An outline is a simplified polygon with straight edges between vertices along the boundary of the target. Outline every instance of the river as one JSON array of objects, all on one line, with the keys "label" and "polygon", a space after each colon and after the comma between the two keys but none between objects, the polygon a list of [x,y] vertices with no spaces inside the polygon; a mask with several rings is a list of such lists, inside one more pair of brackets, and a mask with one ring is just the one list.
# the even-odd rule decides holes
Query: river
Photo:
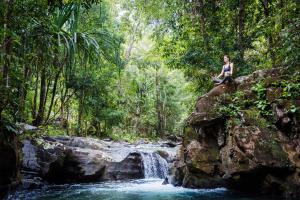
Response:
[{"label": "river", "polygon": [[9,200],[85,200],[270,200],[275,198],[251,196],[230,191],[224,188],[208,189],[191,189],[179,187],[175,187],[171,185],[162,185],[163,179],[139,179],[141,180],[123,181],[118,181],[98,183],[88,184],[76,184],[54,185],[45,186],[44,188],[30,191],[24,190],[25,191],[20,190],[8,197]]},{"label": "river", "polygon": [[[275,198],[273,198],[258,196],[250,196],[245,194],[233,192],[225,188],[205,189],[192,189],[180,187],[175,187],[171,184],[163,185],[163,179],[167,176],[169,164],[157,153],[157,150],[162,150],[168,153],[169,156],[174,157],[179,146],[172,148],[157,144],[124,145],[120,143],[97,141],[91,145],[94,147],[96,143],[106,155],[113,157],[120,161],[131,152],[140,152],[144,169],[144,179],[129,180],[74,184],[64,184],[60,185],[56,184],[49,184],[45,183],[41,188],[31,189],[22,189],[22,186],[16,191],[8,195],[7,200],[270,200]],[[82,151],[87,149],[89,143],[84,143]]]}]

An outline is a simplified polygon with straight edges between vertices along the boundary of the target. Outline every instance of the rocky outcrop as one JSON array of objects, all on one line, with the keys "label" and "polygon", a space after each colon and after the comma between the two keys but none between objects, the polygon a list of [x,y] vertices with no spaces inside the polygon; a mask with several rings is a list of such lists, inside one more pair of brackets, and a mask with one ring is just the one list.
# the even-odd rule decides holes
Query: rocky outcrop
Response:
[{"label": "rocky outcrop", "polygon": [[113,180],[139,178],[143,178],[143,167],[141,157],[138,153],[130,153],[128,148],[121,152],[121,148],[117,150],[113,147],[109,145],[110,143],[102,141],[102,142],[89,138],[77,138],[79,137],[70,138],[66,137],[54,138],[47,137],[34,140],[24,140],[23,145],[23,168],[27,171],[35,172],[45,180],[49,182],[58,183],[81,182],[86,182],[108,180]]},{"label": "rocky outcrop", "polygon": [[163,159],[158,153],[155,153],[157,147],[160,147],[157,152],[164,153],[165,159],[169,160],[172,156],[171,151],[167,152],[169,150],[175,147],[164,147],[165,142],[153,146],[152,144],[131,144],[124,142],[118,142],[99,140],[91,138],[73,137],[44,137],[30,140],[24,140],[22,149],[23,153],[23,161],[22,166],[24,173],[35,173],[35,178],[39,177],[43,180],[52,183],[88,182],[114,180],[139,179],[145,177],[144,154],[150,153],[154,153],[156,157]]},{"label": "rocky outcrop", "polygon": [[[290,197],[300,197],[300,138],[299,109],[299,96],[295,98],[285,98],[282,92],[287,89],[274,84],[289,79],[288,74],[285,70],[279,68],[268,70],[259,70],[248,76],[237,78],[233,84],[227,85],[220,85],[214,88],[208,93],[198,99],[195,110],[187,120],[184,131],[183,144],[177,155],[177,160],[173,163],[171,174],[168,178],[171,183],[177,186],[197,188],[212,188],[221,186],[243,191],[278,194]],[[252,87],[259,82],[265,85],[259,92],[262,99],[258,101],[257,95]],[[219,113],[220,106],[226,108],[228,113]],[[242,93],[237,101],[236,92]],[[258,102],[263,101],[263,111]],[[234,108],[228,111],[232,107]]]}]

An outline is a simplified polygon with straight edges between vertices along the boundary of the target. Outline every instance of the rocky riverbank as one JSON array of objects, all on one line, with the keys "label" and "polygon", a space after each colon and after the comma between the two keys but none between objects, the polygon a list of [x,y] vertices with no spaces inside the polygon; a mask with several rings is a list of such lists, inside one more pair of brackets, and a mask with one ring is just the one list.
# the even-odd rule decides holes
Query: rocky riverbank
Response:
[{"label": "rocky riverbank", "polygon": [[22,171],[25,177],[23,186],[29,188],[41,187],[43,182],[52,183],[72,183],[93,182],[119,180],[139,179],[147,177],[164,178],[167,174],[168,167],[167,161],[172,162],[176,153],[177,145],[169,142],[149,143],[141,141],[135,144],[130,144],[126,142],[117,142],[100,140],[91,138],[75,137],[45,137],[29,140],[24,140],[22,150],[23,154],[22,165]]},{"label": "rocky riverbank", "polygon": [[284,93],[287,89],[283,83],[291,78],[285,70],[279,69],[264,70],[257,71],[248,76],[237,78],[233,84],[216,86],[208,93],[198,99],[195,110],[188,119],[185,127],[183,144],[178,154],[178,158],[173,164],[169,180],[173,185],[195,188],[206,188],[225,187],[242,191],[281,195],[287,197],[300,197],[300,137],[299,110],[300,102],[299,95],[294,95],[298,98],[288,97]]}]

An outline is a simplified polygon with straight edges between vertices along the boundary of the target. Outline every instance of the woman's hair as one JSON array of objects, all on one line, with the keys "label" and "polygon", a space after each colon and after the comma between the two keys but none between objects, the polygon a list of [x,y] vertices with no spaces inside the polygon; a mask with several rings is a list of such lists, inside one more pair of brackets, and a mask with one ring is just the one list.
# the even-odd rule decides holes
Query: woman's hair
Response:
[{"label": "woman's hair", "polygon": [[229,61],[229,63],[231,59],[230,59],[229,55],[225,54],[224,57],[227,57]]}]

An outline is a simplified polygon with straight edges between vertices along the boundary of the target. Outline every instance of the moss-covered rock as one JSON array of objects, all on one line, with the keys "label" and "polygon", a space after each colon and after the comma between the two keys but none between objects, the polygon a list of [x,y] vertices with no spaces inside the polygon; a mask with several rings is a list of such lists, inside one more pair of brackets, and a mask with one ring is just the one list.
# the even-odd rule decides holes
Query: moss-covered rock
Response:
[{"label": "moss-covered rock", "polygon": [[185,146],[189,144],[192,140],[198,140],[199,136],[195,129],[194,130],[193,126],[189,125],[185,127],[183,133],[184,133],[183,140],[183,145]]},{"label": "moss-covered rock", "polygon": [[163,158],[166,160],[170,159],[169,158],[169,153],[163,150],[157,150],[156,153],[157,153]]},{"label": "moss-covered rock", "polygon": [[[207,188],[223,186],[240,190],[265,193],[273,193],[291,197],[300,197],[300,139],[299,110],[300,100],[282,93],[286,90],[273,84],[282,80],[288,80],[288,71],[282,68],[266,70],[259,70],[248,76],[236,78],[234,84],[217,86],[209,92],[198,99],[195,110],[188,119],[184,131],[183,144],[178,154],[178,159],[172,169],[170,179],[172,184],[196,188]],[[224,113],[219,112],[221,108],[226,108]]]}]

